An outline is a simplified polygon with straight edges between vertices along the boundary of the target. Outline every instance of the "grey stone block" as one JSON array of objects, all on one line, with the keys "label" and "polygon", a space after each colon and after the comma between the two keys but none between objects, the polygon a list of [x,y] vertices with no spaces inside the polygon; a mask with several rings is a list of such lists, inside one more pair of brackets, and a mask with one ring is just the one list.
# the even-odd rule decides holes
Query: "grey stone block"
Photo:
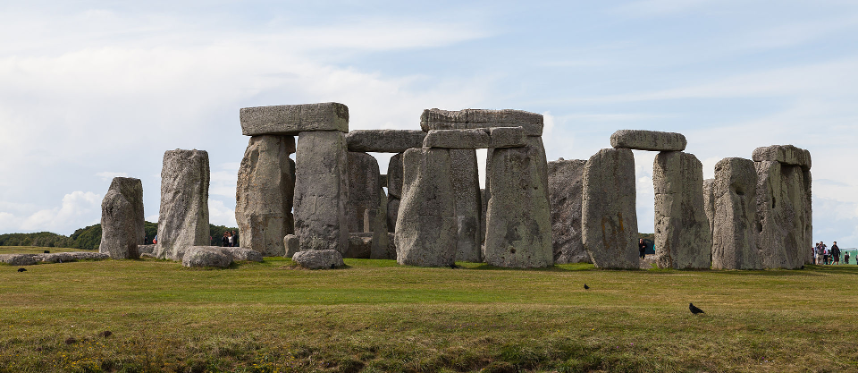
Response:
[{"label": "grey stone block", "polygon": [[248,136],[263,135],[297,135],[301,132],[310,131],[329,131],[348,132],[348,124],[349,118],[348,107],[339,103],[316,103],[318,104],[286,105],[267,106],[240,108],[240,120],[243,134]]},{"label": "grey stone block", "polygon": [[193,246],[185,250],[182,260],[182,266],[190,268],[207,267],[224,268],[228,267],[232,262],[232,257],[219,250],[219,247],[201,246]]},{"label": "grey stone block", "polygon": [[715,213],[712,258],[712,269],[761,269],[762,265],[756,246],[756,189],[757,177],[753,161],[746,159],[733,157],[723,159],[715,165]]},{"label": "grey stone block", "polygon": [[400,199],[402,196],[403,163],[403,154],[399,153],[391,157],[388,165],[387,176],[388,199],[390,202],[392,198]]},{"label": "grey stone block", "polygon": [[34,254],[0,254],[0,262],[6,263],[13,266],[32,265],[37,263],[40,259]]},{"label": "grey stone block", "polygon": [[618,130],[610,136],[610,145],[615,148],[625,148],[655,151],[680,151],[684,150],[687,144],[685,136],[679,133],[639,130]]},{"label": "grey stone block", "polygon": [[337,250],[327,249],[329,250],[314,250],[302,251],[295,254],[291,259],[303,267],[314,270],[317,269],[328,269],[337,268],[345,266],[341,253]]},{"label": "grey stone block", "polygon": [[767,268],[798,269],[808,262],[808,250],[813,246],[812,235],[812,217],[810,187],[810,170],[805,170],[799,165],[793,165],[772,161],[754,162],[757,174],[756,197],[757,247],[761,257],[762,267]]},{"label": "grey stone block", "polygon": [[477,159],[475,150],[459,149],[450,150],[453,191],[455,202],[455,211],[457,227],[457,244],[456,261],[481,262],[482,258],[480,249],[481,225],[481,206]]},{"label": "grey stone block", "polygon": [[583,176],[586,160],[560,160],[548,162],[548,188],[550,200],[554,263],[560,264],[586,262],[591,263],[589,255],[583,247],[582,236],[582,224]]},{"label": "grey stone block", "polygon": [[430,130],[423,142],[423,147],[432,148],[465,149],[503,148],[516,147],[522,147],[526,145],[524,132],[521,127],[512,127],[508,128],[487,128],[452,130]]},{"label": "grey stone block", "polygon": [[185,249],[198,245],[202,246],[209,245],[210,239],[209,227],[208,194],[210,175],[208,153],[203,150],[176,150],[165,151],[161,179],[161,199],[158,226],[158,242],[154,253],[158,258],[179,261],[183,258]]},{"label": "grey stone block", "polygon": [[358,152],[402,153],[410,148],[421,148],[426,134],[421,130],[353,130],[347,134],[346,139],[349,151]]},{"label": "grey stone block", "polygon": [[516,127],[521,126],[527,136],[542,136],[544,122],[543,115],[519,110],[506,109],[500,110],[478,109],[464,109],[460,111],[447,111],[434,108],[425,110],[421,116],[421,127],[423,131],[451,129],[472,129],[494,127]]},{"label": "grey stone block", "polygon": [[112,182],[102,202],[102,215],[101,219],[102,231],[102,237],[99,247],[99,252],[107,254],[114,259],[134,259],[139,258],[138,245],[142,245],[145,236],[142,182],[135,178],[115,177]]},{"label": "grey stone block", "polygon": [[343,257],[346,258],[362,258],[367,259],[371,257],[373,241],[372,233],[351,233],[349,240],[349,249]]},{"label": "grey stone block", "polygon": [[776,161],[783,164],[800,166],[805,169],[810,169],[812,164],[810,151],[796,147],[792,145],[775,145],[771,146],[755,148],[752,155],[752,160],[756,162],[769,161]]},{"label": "grey stone block", "polygon": [[291,258],[296,253],[300,251],[300,240],[296,235],[292,234],[287,234],[283,239],[285,251],[285,257]]},{"label": "grey stone block", "polygon": [[715,202],[714,187],[714,179],[708,179],[703,181],[703,192],[704,208],[709,222],[710,234],[714,233]]}]

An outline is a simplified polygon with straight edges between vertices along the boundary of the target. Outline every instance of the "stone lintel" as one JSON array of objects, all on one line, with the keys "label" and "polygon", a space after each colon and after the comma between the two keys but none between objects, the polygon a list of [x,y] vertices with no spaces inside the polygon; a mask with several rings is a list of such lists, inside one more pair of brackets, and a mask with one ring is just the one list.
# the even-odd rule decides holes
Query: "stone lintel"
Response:
[{"label": "stone lintel", "polygon": [[773,145],[766,147],[760,147],[755,149],[752,154],[752,160],[756,162],[769,161],[776,161],[784,164],[801,166],[802,168],[807,170],[811,168],[811,156],[808,150],[799,148],[792,145]]},{"label": "stone lintel", "polygon": [[430,130],[423,142],[423,147],[431,148],[464,149],[503,148],[524,147],[526,144],[524,131],[522,127],[498,127],[496,128],[458,129],[442,130]]},{"label": "stone lintel", "polygon": [[687,142],[685,136],[679,133],[641,130],[618,130],[611,135],[610,140],[611,146],[615,148],[624,148],[654,151],[682,151],[686,148]]},{"label": "stone lintel", "polygon": [[410,148],[421,148],[426,134],[421,130],[355,130],[350,132],[346,135],[346,139],[349,151],[354,152],[369,152],[400,153]]},{"label": "stone lintel", "polygon": [[499,110],[479,109],[464,109],[460,111],[448,111],[435,108],[425,110],[421,116],[421,127],[423,131],[453,129],[472,129],[494,127],[523,127],[526,136],[542,136],[544,122],[543,115],[520,110],[506,109]]},{"label": "stone lintel", "polygon": [[290,135],[294,136],[303,131],[333,131],[348,132],[349,113],[347,105],[332,102],[328,103],[250,107],[240,109],[240,119],[243,135],[249,136],[260,135]]}]

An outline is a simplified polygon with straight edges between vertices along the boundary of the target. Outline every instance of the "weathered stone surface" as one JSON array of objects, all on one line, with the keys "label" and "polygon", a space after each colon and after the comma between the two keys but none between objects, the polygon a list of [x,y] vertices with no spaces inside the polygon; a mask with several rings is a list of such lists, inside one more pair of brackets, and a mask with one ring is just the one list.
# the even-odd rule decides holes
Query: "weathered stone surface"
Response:
[{"label": "weathered stone surface", "polygon": [[[48,263],[63,263],[70,262],[79,260],[70,252],[63,252],[59,253],[55,253],[39,254],[37,256],[38,261]],[[105,256],[110,257],[109,253],[98,253]],[[118,258],[121,259],[128,259],[126,258]]]},{"label": "weathered stone surface", "polygon": [[348,152],[348,180],[349,190],[347,206],[348,231],[353,232],[371,232],[379,202],[380,185],[379,180],[379,167],[375,157],[362,152]]},{"label": "weathered stone surface", "polygon": [[373,238],[371,233],[351,233],[349,240],[349,249],[343,257],[346,258],[370,258],[372,253]]},{"label": "weathered stone surface", "polygon": [[582,209],[583,175],[587,160],[563,160],[548,162],[548,187],[551,209],[551,216],[554,262],[558,264],[590,262],[590,258],[583,246],[582,237]]},{"label": "weathered stone surface", "polygon": [[318,104],[286,105],[267,106],[240,108],[240,120],[243,134],[248,136],[263,135],[297,135],[301,132],[310,131],[336,131],[345,133],[349,131],[348,126],[349,115],[347,106],[339,103],[316,103]]},{"label": "weathered stone surface", "polygon": [[639,130],[619,130],[611,135],[610,140],[611,146],[615,148],[625,148],[655,151],[681,151],[685,149],[687,142],[685,136],[679,133]]},{"label": "weathered stone surface", "polygon": [[[388,202],[390,202],[392,198],[401,199],[402,195],[403,165],[403,153],[399,153],[391,157],[389,163],[387,171]],[[392,230],[393,226],[389,226]]]},{"label": "weathered stone surface", "polygon": [[337,268],[345,266],[341,253],[336,250],[328,249],[330,250],[314,250],[302,251],[295,254],[291,259],[303,267],[310,269],[326,269]]},{"label": "weathered stone surface", "polygon": [[458,129],[444,130],[430,130],[426,136],[423,143],[423,147],[432,148],[465,149],[504,148],[525,146],[525,135],[522,127],[502,127],[497,128]]},{"label": "weathered stone surface", "polygon": [[289,155],[295,152],[295,141],[293,136],[261,135],[251,137],[239,169],[236,190],[236,202],[235,215],[239,230],[242,236],[242,246],[252,249],[269,256],[281,256],[285,253],[281,242],[284,235],[294,232],[292,212],[292,206],[295,182],[295,166]]},{"label": "weathered stone surface", "polygon": [[491,194],[488,201],[485,242],[485,262],[495,266],[515,268],[533,268],[553,266],[552,234],[547,186],[547,170],[544,178],[540,169],[546,170],[544,162],[544,151],[540,156],[540,147],[532,147],[493,149],[491,167],[487,171],[491,181]]},{"label": "weathered stone surface", "polygon": [[799,269],[806,263],[808,250],[813,246],[810,186],[810,171],[802,169],[801,165],[791,165],[774,161],[754,162],[757,175],[756,195],[757,245],[763,268]]},{"label": "weathered stone surface", "polygon": [[[488,198],[486,194],[486,189],[480,189],[481,207],[481,222],[480,241],[483,246],[485,242],[486,222],[486,216],[488,205]],[[480,253],[484,254],[484,248]]]},{"label": "weathered stone surface", "polygon": [[152,255],[154,254],[156,245],[154,244],[149,244],[147,245],[138,245],[138,252],[141,256],[145,254]]},{"label": "weathered stone surface", "polygon": [[714,183],[715,179],[708,179],[703,181],[703,193],[704,207],[708,221],[709,221],[710,234],[714,234],[715,201]]},{"label": "weathered stone surface", "polygon": [[715,213],[712,258],[712,269],[758,269],[762,268],[756,247],[756,187],[757,177],[754,164],[751,160],[733,157],[723,159],[715,165]]},{"label": "weathered stone surface", "polygon": [[702,164],[694,155],[676,151],[668,151],[658,153],[653,164],[653,180],[655,196],[655,249],[657,257],[657,263],[660,268],[689,269],[709,269],[711,265],[712,238],[704,205]]},{"label": "weathered stone surface", "polygon": [[356,152],[370,152],[401,153],[410,148],[421,148],[426,134],[421,130],[354,130],[347,134],[346,139],[349,151]]},{"label": "weathered stone surface", "polygon": [[796,147],[792,145],[774,145],[772,146],[756,148],[752,154],[752,160],[756,162],[769,161],[776,161],[783,164],[800,166],[806,170],[810,169],[812,164],[810,151]]},{"label": "weathered stone surface", "polygon": [[212,247],[218,250],[231,257],[233,261],[245,261],[260,262],[264,261],[262,253],[248,248],[238,247]]},{"label": "weathered stone surface", "polygon": [[183,249],[196,245],[208,245],[210,238],[209,227],[208,194],[210,175],[208,152],[201,150],[183,150],[178,149],[165,151],[161,176],[161,199],[158,226],[158,242],[156,246],[155,256],[178,261],[183,259]]},{"label": "weathered stone surface", "polygon": [[388,231],[395,231],[396,226],[396,222],[398,218],[398,214],[401,200],[397,198],[389,198],[387,205],[387,215]]},{"label": "weathered stone surface", "polygon": [[6,263],[13,266],[32,265],[37,263],[40,259],[34,254],[0,254],[0,262]]},{"label": "weathered stone surface", "polygon": [[191,246],[185,250],[182,260],[182,265],[189,268],[194,267],[203,267],[226,268],[232,263],[232,257],[219,250],[221,248],[206,246]]},{"label": "weathered stone surface", "polygon": [[448,111],[435,108],[425,110],[421,116],[421,127],[423,131],[451,129],[471,129],[495,127],[522,127],[527,136],[541,136],[544,124],[543,115],[519,110],[506,109],[500,110],[478,109],[466,109],[459,111]]},{"label": "weathered stone surface", "polygon": [[344,252],[347,250],[349,233],[346,207],[348,200],[348,158],[344,134],[336,131],[302,132],[298,137],[296,159],[296,183],[294,201],[295,234],[299,237],[301,250],[326,250],[331,249]]},{"label": "weathered stone surface", "polygon": [[[59,253],[62,254],[67,254],[71,256],[75,260],[101,260],[110,259],[109,255],[95,252],[86,252],[80,251],[82,252],[73,252]],[[44,254],[47,255],[49,254]],[[41,260],[44,261],[46,260]]]},{"label": "weathered stone surface", "polygon": [[583,181],[582,220],[582,238],[584,246],[593,262],[598,268],[637,269],[639,265],[638,236],[635,199],[636,201],[634,155],[630,149],[602,149],[589,159],[585,167]]},{"label": "weathered stone surface", "polygon": [[102,231],[102,237],[99,247],[99,251],[108,255],[114,259],[134,259],[139,258],[138,246],[143,243],[145,234],[144,225],[144,213],[142,184],[141,180],[135,178],[115,177],[112,182],[102,202],[102,215],[101,219]]},{"label": "weathered stone surface", "polygon": [[406,265],[427,266],[448,266],[454,263],[456,254],[456,233],[455,202],[451,177],[451,166],[450,151],[445,149],[410,149],[404,153],[403,164],[403,195],[400,205],[396,226],[395,240],[397,252],[397,263]]},{"label": "weathered stone surface", "polygon": [[388,209],[388,201],[383,189],[379,187],[377,196],[379,197],[378,202],[378,206],[371,212],[373,236],[371,254],[370,258],[375,259],[389,259],[388,251],[389,245],[387,209]]},{"label": "weathered stone surface", "polygon": [[300,251],[300,241],[298,237],[292,233],[288,235],[284,236],[283,242],[284,242],[285,253],[285,257],[289,257],[290,258],[294,256],[294,254]]},{"label": "weathered stone surface", "polygon": [[455,202],[455,211],[457,228],[456,261],[482,262],[480,247],[481,241],[481,200],[476,150],[452,149],[450,154],[453,191]]}]

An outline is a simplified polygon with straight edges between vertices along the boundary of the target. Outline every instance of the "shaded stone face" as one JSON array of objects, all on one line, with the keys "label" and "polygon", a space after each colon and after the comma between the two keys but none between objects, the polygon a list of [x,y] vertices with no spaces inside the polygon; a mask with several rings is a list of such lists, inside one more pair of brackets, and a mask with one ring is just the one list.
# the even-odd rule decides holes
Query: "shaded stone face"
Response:
[{"label": "shaded stone face", "polygon": [[767,161],[775,161],[789,165],[799,166],[806,170],[811,169],[811,156],[809,151],[790,145],[774,145],[772,146],[756,148],[752,154],[752,160],[756,162]]},{"label": "shaded stone face", "polygon": [[314,131],[300,133],[297,143],[296,164],[296,179],[294,205],[295,234],[299,237],[301,250],[321,250],[330,249],[345,252],[348,246],[349,233],[346,207],[348,200],[348,158],[344,133],[336,131]]},{"label": "shaded stone face", "polygon": [[421,148],[426,134],[421,130],[354,130],[347,133],[346,140],[348,145],[349,151],[356,152],[372,152],[401,153],[410,148]]},{"label": "shaded stone face", "polygon": [[421,127],[423,131],[451,129],[471,129],[495,127],[516,127],[521,126],[526,136],[542,136],[544,122],[543,115],[519,110],[506,109],[500,110],[476,109],[466,109],[459,111],[447,111],[434,108],[425,110],[421,116]]},{"label": "shaded stone face", "polygon": [[383,189],[379,186],[378,193],[378,204],[373,214],[372,233],[372,245],[370,259],[390,259],[389,246],[389,230],[387,224],[387,213],[388,201]]},{"label": "shaded stone face", "polygon": [[799,269],[809,261],[807,254],[812,246],[812,223],[810,193],[810,172],[797,165],[782,164],[776,161],[755,162],[757,175],[756,196],[757,243],[763,268]]},{"label": "shaded stone face", "polygon": [[294,136],[306,131],[329,131],[348,132],[348,125],[349,115],[347,106],[337,103],[317,103],[319,104],[285,105],[240,108],[240,118],[243,135],[251,136],[260,135],[287,135]]},{"label": "shaded stone face", "polygon": [[451,166],[450,151],[445,149],[410,149],[403,155],[403,194],[396,224],[395,240],[397,255],[397,262],[404,265],[427,266],[449,266],[455,262],[457,231],[455,212],[455,203],[451,178]]},{"label": "shaded stone face", "polygon": [[480,250],[481,218],[481,207],[477,159],[475,150],[454,149],[450,151],[453,192],[455,200],[455,210],[457,229],[457,244],[456,261],[481,262],[482,258]]},{"label": "shaded stone face", "polygon": [[242,236],[242,246],[252,249],[268,256],[283,256],[282,236],[294,232],[292,210],[295,181],[295,166],[289,155],[295,152],[295,141],[293,136],[262,135],[251,137],[240,166],[236,190],[236,221]]},{"label": "shaded stone face", "polygon": [[180,261],[184,255],[184,249],[197,245],[209,245],[210,234],[209,229],[208,194],[210,175],[208,152],[201,150],[184,150],[176,149],[165,152],[161,177],[161,199],[158,226],[158,241],[155,251],[156,257]]},{"label": "shaded stone face", "polygon": [[503,148],[516,147],[522,147],[526,145],[524,133],[522,127],[498,127],[494,128],[485,128],[454,130],[430,130],[423,142],[423,147],[432,148],[465,149]]},{"label": "shaded stone face", "polygon": [[694,155],[681,152],[660,152],[655,158],[653,168],[653,179],[655,195],[655,246],[658,266],[662,268],[687,269],[709,269],[711,265],[711,235],[704,205],[702,164]]},{"label": "shaded stone face", "polygon": [[489,198],[486,216],[485,255],[485,262],[495,266],[515,268],[532,268],[547,267],[553,265],[552,236],[547,187],[547,170],[543,176],[542,170],[545,170],[544,156],[540,147],[532,147],[493,149],[491,165],[487,172],[491,181],[491,194]]},{"label": "shaded stone face", "polygon": [[403,166],[403,153],[392,156],[389,162],[387,173],[388,198],[387,203],[387,225],[389,233],[395,231],[402,192]]},{"label": "shaded stone face", "polygon": [[582,238],[584,246],[593,262],[598,268],[629,269],[639,269],[638,236],[635,201],[636,197],[634,162],[634,155],[630,149],[619,148],[617,149],[602,149],[588,160],[584,170],[582,212]]},{"label": "shaded stone face", "polygon": [[138,246],[143,244],[145,235],[144,224],[143,197],[142,184],[141,180],[133,178],[115,177],[112,182],[102,202],[102,237],[99,248],[100,253],[108,254],[112,259],[134,259],[139,258]]},{"label": "shaded stone face", "polygon": [[715,213],[712,258],[712,269],[761,269],[762,265],[756,247],[756,187],[757,177],[754,164],[751,160],[740,158],[724,158],[715,165]]},{"label": "shaded stone face", "polygon": [[347,207],[348,227],[349,232],[372,232],[375,218],[379,204],[380,176],[378,163],[374,157],[366,153],[360,152],[348,152],[348,172],[349,198]]},{"label": "shaded stone face", "polygon": [[687,144],[685,136],[679,133],[639,130],[619,130],[611,135],[610,142],[612,147],[619,148],[626,148],[642,150],[659,151],[680,151],[684,150]]},{"label": "shaded stone face", "polygon": [[704,209],[706,213],[709,223],[710,233],[714,233],[715,202],[714,187],[714,179],[707,179],[703,181],[703,191]]},{"label": "shaded stone face", "polygon": [[585,262],[590,262],[589,256],[583,246],[582,237],[582,216],[583,171],[586,164],[586,160],[560,160],[548,162],[548,189],[550,199],[554,262],[559,264]]}]

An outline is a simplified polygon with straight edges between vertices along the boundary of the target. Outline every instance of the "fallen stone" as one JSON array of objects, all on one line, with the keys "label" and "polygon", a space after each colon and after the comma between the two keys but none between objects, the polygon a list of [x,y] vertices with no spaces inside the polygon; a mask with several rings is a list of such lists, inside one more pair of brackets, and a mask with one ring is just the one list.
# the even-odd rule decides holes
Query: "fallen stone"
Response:
[{"label": "fallen stone", "polygon": [[219,250],[221,248],[206,246],[192,246],[185,250],[182,260],[182,265],[189,268],[194,267],[202,267],[227,268],[232,262],[232,257]]},{"label": "fallen stone", "polygon": [[295,181],[295,166],[289,155],[295,152],[295,141],[293,136],[260,135],[251,137],[239,169],[236,190],[236,199],[235,218],[242,237],[242,246],[252,249],[269,256],[283,256],[282,237],[294,232],[292,210]]},{"label": "fallen stone", "polygon": [[456,261],[477,262],[482,262],[480,247],[481,225],[481,207],[477,158],[475,150],[452,149],[450,153],[451,167],[451,177],[455,202],[455,212],[457,228]]},{"label": "fallen stone", "polygon": [[655,248],[658,266],[662,268],[685,269],[709,269],[711,265],[712,236],[709,227],[709,223],[704,205],[702,164],[694,155],[676,151],[662,151],[656,157],[653,164],[653,180],[655,196]]},{"label": "fallen stone", "polygon": [[712,258],[712,269],[762,269],[762,264],[759,258],[756,246],[756,189],[757,177],[753,161],[746,159],[733,157],[723,159],[715,165],[715,213]]},{"label": "fallen stone", "polygon": [[294,209],[295,233],[300,240],[301,250],[326,250],[331,249],[344,252],[347,250],[349,233],[347,216],[348,188],[348,158],[344,134],[337,131],[314,131],[300,133],[297,143],[296,166],[296,182],[294,200]]},{"label": "fallen stone", "polygon": [[504,148],[525,146],[525,135],[521,127],[511,127],[505,128],[485,128],[453,130],[430,130],[426,136],[423,143],[423,147],[430,148],[467,149]]},{"label": "fallen stone", "polygon": [[466,109],[459,111],[448,111],[435,108],[425,110],[421,116],[421,127],[423,131],[453,129],[471,129],[495,127],[522,127],[527,136],[542,136],[544,122],[543,115],[519,110],[506,109],[500,110],[478,109]]},{"label": "fallen stone", "polygon": [[[110,256],[106,254],[94,252],[67,252],[64,254],[68,254],[75,260],[101,260],[110,259]],[[59,253],[62,254],[64,253]]]},{"label": "fallen stone", "polygon": [[420,148],[427,133],[420,130],[355,130],[350,132],[346,135],[346,139],[349,151],[358,152],[402,153],[410,148]]},{"label": "fallen stone", "polygon": [[40,259],[34,254],[0,254],[0,262],[6,263],[12,266],[35,265]]},{"label": "fallen stone", "polygon": [[585,248],[596,267],[616,269],[639,269],[638,236],[635,201],[636,197],[634,156],[631,150],[626,148],[616,149],[603,149],[591,157],[585,166],[583,179],[582,222],[582,238]]},{"label": "fallen stone", "polygon": [[342,256],[339,251],[330,249],[328,250],[316,250],[302,251],[295,254],[291,259],[303,267],[310,269],[328,269],[337,268],[345,266]]},{"label": "fallen stone", "polygon": [[551,210],[552,240],[554,263],[559,264],[591,262],[589,255],[584,248],[582,240],[582,210],[583,174],[586,164],[586,160],[560,160],[548,162],[548,187]]},{"label": "fallen stone", "polygon": [[240,119],[243,135],[249,136],[264,135],[284,135],[295,136],[302,132],[317,131],[335,131],[345,133],[349,131],[348,126],[349,115],[347,106],[339,103],[317,103],[319,104],[285,105],[240,108]]},{"label": "fallen stone", "polygon": [[139,258],[138,246],[143,243],[145,234],[144,223],[143,193],[141,180],[135,178],[115,177],[112,182],[102,202],[102,215],[101,219],[102,231],[102,236],[98,251],[107,254],[114,259],[134,259]]},{"label": "fallen stone", "polygon": [[[64,263],[68,262],[77,261],[78,259],[69,252],[61,252],[63,253],[58,253],[40,254],[37,258],[40,262],[49,263]],[[111,256],[106,253],[99,253],[109,257]],[[117,258],[120,259],[129,259],[127,258]]]},{"label": "fallen stone", "polygon": [[811,167],[811,155],[809,151],[804,149],[799,148],[792,145],[774,145],[772,146],[756,148],[752,154],[752,160],[756,162],[769,161],[776,161],[783,164],[800,166],[808,171]]},{"label": "fallen stone", "polygon": [[757,175],[756,194],[757,245],[763,268],[799,269],[805,265],[808,259],[807,254],[812,246],[812,225],[810,183],[810,170],[805,170],[799,165],[793,165],[772,161],[754,162]]},{"label": "fallen stone", "polygon": [[161,176],[161,199],[158,226],[158,241],[155,252],[159,259],[183,260],[183,250],[196,245],[206,246],[210,243],[208,201],[208,192],[210,175],[208,153],[203,150],[183,150],[177,149],[165,151]]},{"label": "fallen stone", "polygon": [[294,234],[290,234],[285,236],[283,240],[284,244],[285,252],[285,256],[290,258],[294,256],[294,254],[300,251],[300,241],[298,237]]},{"label": "fallen stone", "polygon": [[642,150],[659,151],[680,151],[684,150],[687,144],[685,136],[679,133],[653,131],[639,130],[619,130],[611,135],[610,140],[611,146],[615,148],[626,148]]},{"label": "fallen stone", "polygon": [[366,259],[371,258],[373,241],[372,233],[352,233],[349,239],[349,249],[343,257],[346,258],[361,258]]},{"label": "fallen stone", "polygon": [[454,263],[456,255],[456,233],[455,202],[451,177],[451,166],[450,151],[445,149],[410,149],[404,153],[403,164],[403,193],[396,224],[395,241],[397,252],[397,262],[404,265],[427,266],[448,266]]},{"label": "fallen stone", "polygon": [[231,257],[233,261],[244,261],[259,262],[263,262],[263,253],[248,248],[236,247],[214,247],[225,254]]}]

